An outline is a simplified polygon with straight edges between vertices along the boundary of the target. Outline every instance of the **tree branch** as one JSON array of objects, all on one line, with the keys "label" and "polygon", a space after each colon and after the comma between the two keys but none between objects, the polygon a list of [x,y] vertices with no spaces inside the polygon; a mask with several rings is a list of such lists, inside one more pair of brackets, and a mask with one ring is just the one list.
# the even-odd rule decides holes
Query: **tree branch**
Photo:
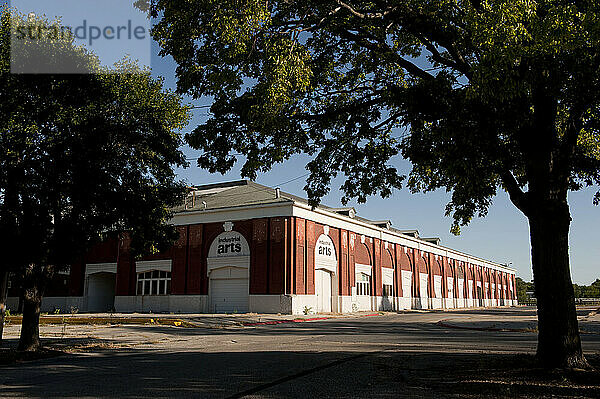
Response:
[{"label": "tree branch", "polygon": [[389,7],[386,11],[382,12],[368,13],[361,13],[357,11],[351,6],[339,0],[336,2],[342,7],[346,9],[355,16],[364,19],[377,19],[382,18],[394,11],[398,7]]},{"label": "tree branch", "polygon": [[384,126],[384,125],[388,124],[393,121],[398,119],[399,116],[401,116],[401,113],[395,113],[393,114],[385,120],[381,122],[377,125],[373,127],[373,128],[377,130]]},{"label": "tree branch", "polygon": [[[432,42],[420,33],[413,33],[424,45],[427,49],[432,55],[433,60],[438,62],[441,64],[454,69],[460,72],[470,79],[472,75],[470,68],[455,49],[454,52],[459,60],[452,60],[447,58],[442,55]],[[453,54],[448,47],[445,47],[451,55]]]},{"label": "tree branch", "polygon": [[370,50],[375,52],[388,54],[393,56],[396,63],[413,75],[425,80],[431,80],[435,77],[413,63],[400,56],[395,52],[379,44],[372,43],[353,33],[346,30],[340,30],[340,36],[352,41]]},{"label": "tree branch", "polygon": [[501,177],[504,189],[506,190],[510,198],[514,205],[526,215],[529,211],[527,203],[526,193],[523,192],[518,183],[513,175],[510,171],[506,171],[501,173]]}]

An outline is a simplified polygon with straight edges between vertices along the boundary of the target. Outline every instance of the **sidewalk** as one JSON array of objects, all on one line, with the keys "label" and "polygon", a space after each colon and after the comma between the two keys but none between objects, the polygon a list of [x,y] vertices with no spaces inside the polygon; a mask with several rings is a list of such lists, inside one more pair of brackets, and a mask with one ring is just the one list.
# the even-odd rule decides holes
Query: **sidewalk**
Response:
[{"label": "sidewalk", "polygon": [[[385,313],[369,311],[343,314],[336,314],[332,313],[311,315],[288,315],[266,314],[162,314],[136,313],[98,313],[42,315],[40,319],[40,325],[102,325],[111,324],[132,325],[140,325],[150,324],[172,326],[186,328],[238,328],[298,322],[306,322],[339,318],[364,317],[380,316]],[[9,323],[13,325],[20,325],[22,321],[22,316],[9,316]]]},{"label": "sidewalk", "polygon": [[[463,318],[452,318],[451,314],[448,314],[449,317],[439,321],[436,324],[441,327],[455,329],[462,329],[480,331],[522,332],[537,333],[537,317],[533,315],[519,317],[511,316],[502,316],[496,315],[488,321],[486,316],[479,315],[477,320],[471,320]],[[581,334],[600,334],[600,315],[596,309],[589,308],[590,312],[578,317],[579,326]]]}]

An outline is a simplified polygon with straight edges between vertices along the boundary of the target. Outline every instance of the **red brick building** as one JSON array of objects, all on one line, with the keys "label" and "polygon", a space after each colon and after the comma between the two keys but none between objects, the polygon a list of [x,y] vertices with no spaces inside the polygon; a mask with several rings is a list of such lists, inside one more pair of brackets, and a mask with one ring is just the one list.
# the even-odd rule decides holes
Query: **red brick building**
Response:
[{"label": "red brick building", "polygon": [[417,230],[405,231],[392,228],[389,221],[371,221],[357,216],[352,208],[310,207],[306,200],[248,181],[236,181],[197,187],[171,220],[179,232],[179,238],[169,251],[137,261],[131,256],[127,239],[111,240],[98,245],[79,263],[72,266],[62,288],[59,280],[54,289],[60,296],[49,292],[44,301],[44,309],[61,308],[64,312],[75,306],[81,311],[96,311],[211,312],[247,312],[300,314],[306,312],[347,312],[365,310],[386,310],[473,307],[478,306],[508,306],[516,304],[515,277],[514,269],[441,246],[438,239],[419,238]]}]

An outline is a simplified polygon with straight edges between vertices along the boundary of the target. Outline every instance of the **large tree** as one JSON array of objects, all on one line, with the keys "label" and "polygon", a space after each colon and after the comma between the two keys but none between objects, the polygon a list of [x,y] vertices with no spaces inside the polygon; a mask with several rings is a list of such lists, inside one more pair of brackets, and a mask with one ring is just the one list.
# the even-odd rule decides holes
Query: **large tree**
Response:
[{"label": "large tree", "polygon": [[[452,193],[446,212],[455,219],[451,230],[456,233],[475,216],[484,216],[499,188],[508,192],[512,203],[529,219],[533,270],[538,307],[539,329],[537,354],[546,366],[581,366],[586,364],[581,348],[569,267],[568,235],[571,218],[566,193],[598,183],[600,167],[598,141],[600,86],[600,2],[588,0],[479,0],[317,1],[213,0],[199,1],[155,0],[148,8],[157,22],[152,31],[164,54],[173,57],[177,65],[178,90],[196,98],[211,97],[211,116],[186,137],[192,147],[204,150],[197,163],[212,171],[227,172],[235,162],[232,150],[247,156],[241,172],[249,178],[298,152],[314,156],[307,166],[311,173],[306,188],[311,201],[316,202],[327,192],[332,178],[341,172],[345,176],[344,199],[355,198],[362,202],[371,194],[387,195],[404,184],[414,191],[445,188]],[[412,162],[412,170],[405,176],[394,167],[394,158],[400,154]]]},{"label": "large tree", "polygon": [[[172,217],[170,209],[181,201],[186,187],[176,179],[172,165],[185,165],[185,157],[180,150],[181,138],[177,132],[187,124],[189,111],[177,94],[163,89],[162,81],[154,79],[132,62],[124,61],[109,69],[102,67],[94,55],[75,45],[71,37],[39,39],[31,53],[22,52],[12,62],[39,62],[40,48],[45,52],[44,63],[58,57],[61,63],[66,55],[86,74],[10,74],[9,33],[18,24],[59,24],[39,18],[26,20],[15,13],[3,12],[0,34],[0,85],[2,96],[0,103],[0,251],[3,255],[2,273],[11,270],[23,276],[24,304],[19,350],[39,349],[39,320],[41,301],[47,282],[57,270],[67,268],[93,243],[111,234],[127,235],[138,253],[155,251],[176,239],[176,230],[166,222]],[[18,51],[31,49],[26,43]]]}]

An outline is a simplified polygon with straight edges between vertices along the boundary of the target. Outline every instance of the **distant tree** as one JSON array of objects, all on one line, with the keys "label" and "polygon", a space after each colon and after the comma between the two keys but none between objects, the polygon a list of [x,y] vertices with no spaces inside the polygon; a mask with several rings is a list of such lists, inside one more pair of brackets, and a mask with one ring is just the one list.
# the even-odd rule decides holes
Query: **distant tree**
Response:
[{"label": "distant tree", "polygon": [[597,279],[597,280],[588,286],[584,286],[581,293],[580,297],[587,298],[600,298],[600,280]]},{"label": "distant tree", "polygon": [[516,277],[516,290],[517,298],[518,302],[522,304],[526,303],[529,299],[527,294],[526,294],[530,289],[530,283],[526,282],[519,277]]},{"label": "distant tree", "polygon": [[583,294],[583,291],[584,287],[582,287],[577,284],[573,284],[574,293],[574,297],[577,298],[581,298]]},{"label": "distant tree", "polygon": [[[180,96],[163,89],[162,81],[151,78],[149,72],[141,70],[132,62],[123,62],[110,69],[101,68],[96,57],[73,44],[72,38],[37,42],[36,48],[44,48],[51,58],[56,46],[86,68],[88,74],[60,75],[18,75],[9,73],[9,36],[16,23],[32,23],[13,13],[4,11],[1,18],[0,41],[0,228],[0,251],[3,255],[3,271],[12,270],[22,274],[24,293],[23,317],[19,350],[35,350],[40,347],[39,332],[39,317],[42,298],[47,282],[56,271],[68,267],[93,243],[114,232],[126,232],[132,238],[132,246],[138,253],[153,252],[171,243],[177,237],[174,227],[166,224],[172,215],[170,209],[180,202],[185,190],[184,185],[177,181],[172,166],[186,164],[180,148],[182,141],[177,131],[186,125],[190,111],[182,104]],[[53,24],[38,17],[33,23]]]},{"label": "distant tree", "polygon": [[588,286],[582,285],[573,284],[575,298],[600,298],[600,279],[596,279],[593,283]]},{"label": "distant tree", "polygon": [[177,64],[178,90],[197,98],[208,96],[213,99],[210,118],[187,137],[190,146],[204,150],[197,163],[213,172],[229,170],[237,160],[230,152],[241,152],[247,157],[241,172],[250,178],[297,153],[309,153],[313,158],[307,166],[311,173],[306,189],[313,205],[328,191],[331,179],[341,172],[345,175],[344,200],[355,197],[360,201],[377,192],[386,197],[406,180],[390,160],[401,154],[414,164],[406,183],[414,192],[445,188],[453,194],[446,210],[454,218],[453,233],[476,216],[484,216],[499,189],[505,190],[516,207],[528,218],[539,320],[538,357],[545,366],[586,366],[582,353],[569,266],[568,235],[571,218],[566,193],[600,182],[600,70],[599,31],[600,5],[597,1],[501,0],[310,1],[214,0],[199,1],[155,0],[149,9],[158,22],[152,32],[164,55],[171,55]]}]

